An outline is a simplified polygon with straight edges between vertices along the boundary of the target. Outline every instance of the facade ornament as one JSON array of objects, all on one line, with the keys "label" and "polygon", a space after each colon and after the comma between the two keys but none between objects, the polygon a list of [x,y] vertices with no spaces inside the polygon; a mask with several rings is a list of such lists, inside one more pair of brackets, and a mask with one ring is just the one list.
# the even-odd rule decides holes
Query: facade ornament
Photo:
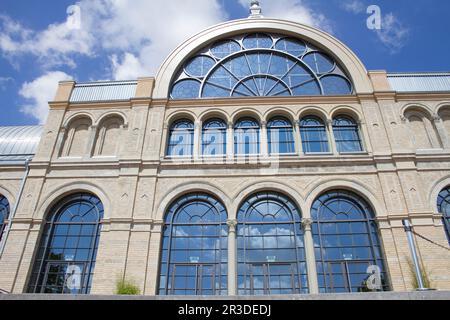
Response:
[{"label": "facade ornament", "polygon": [[229,228],[229,232],[236,232],[236,228],[238,223],[236,219],[230,219],[228,220],[227,221],[227,225]]},{"label": "facade ornament", "polygon": [[434,114],[432,117],[433,121],[436,122],[440,122],[441,121],[441,117],[437,114]]},{"label": "facade ornament", "polygon": [[311,230],[311,227],[313,223],[313,220],[310,218],[303,218],[301,221],[302,225],[305,231],[306,230]]},{"label": "facade ornament", "polygon": [[252,19],[259,18],[263,18],[262,11],[259,1],[255,0],[254,0],[251,2],[250,9],[250,14],[249,18]]}]

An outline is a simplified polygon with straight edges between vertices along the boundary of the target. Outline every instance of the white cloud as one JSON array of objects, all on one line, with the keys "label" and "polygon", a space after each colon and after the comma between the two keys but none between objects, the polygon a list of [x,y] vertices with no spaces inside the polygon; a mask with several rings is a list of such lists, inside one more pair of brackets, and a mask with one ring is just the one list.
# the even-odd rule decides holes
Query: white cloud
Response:
[{"label": "white cloud", "polygon": [[[67,28],[66,21],[49,25],[44,31],[35,31],[27,28],[6,16],[0,16],[0,49],[6,57],[10,58],[21,55],[30,54],[38,56],[48,69],[57,65],[76,66],[76,55],[88,56],[103,55],[110,58],[112,75],[116,79],[126,76],[134,78],[143,75],[154,75],[165,57],[179,44],[187,38],[208,27],[227,19],[227,15],[219,4],[219,0],[186,0],[182,1],[148,0],[82,0],[77,3],[81,10],[81,30]],[[134,67],[127,67],[122,64],[130,61],[134,62]],[[138,60],[133,60],[132,56]]]},{"label": "white cloud", "polygon": [[49,72],[31,82],[27,82],[23,84],[19,93],[24,98],[28,100],[28,104],[21,107],[20,111],[37,119],[40,123],[44,123],[48,114],[48,102],[53,100],[58,86],[59,81],[70,80],[71,78],[68,74],[58,71]]},{"label": "white cloud", "polygon": [[7,85],[11,83],[12,82],[14,82],[14,79],[10,77],[0,77],[0,90],[6,90]]},{"label": "white cloud", "polygon": [[347,1],[343,1],[341,2],[341,6],[343,9],[347,11],[355,14],[359,14],[365,12],[366,8],[366,7],[362,1],[358,0],[349,0]]},{"label": "white cloud", "polygon": [[401,50],[406,44],[408,40],[409,36],[409,29],[402,24],[396,16],[392,13],[388,13],[382,17],[382,21],[381,30],[377,30],[376,32],[379,40],[389,49],[391,53],[395,53]]},{"label": "white cloud", "polygon": [[[324,15],[315,11],[302,0],[261,0],[260,4],[262,8],[262,15],[269,18],[275,18],[293,21],[312,26],[323,30],[332,33],[332,28],[330,23]],[[244,8],[249,8],[250,1],[246,0],[239,0],[239,2]]]}]

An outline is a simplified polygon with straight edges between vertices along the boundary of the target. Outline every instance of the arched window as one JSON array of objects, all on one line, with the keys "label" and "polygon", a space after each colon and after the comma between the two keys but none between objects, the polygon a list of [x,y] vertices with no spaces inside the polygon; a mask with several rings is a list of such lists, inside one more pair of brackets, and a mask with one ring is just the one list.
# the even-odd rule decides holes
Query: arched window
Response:
[{"label": "arched window", "polygon": [[184,196],[173,203],[166,214],[163,234],[159,286],[159,295],[227,295],[227,250],[228,228],[226,224],[227,216],[226,210],[221,203],[209,195],[197,193]]},{"label": "arched window", "polygon": [[171,126],[169,136],[169,140],[167,152],[167,156],[184,156],[184,157],[193,155],[194,139],[194,124],[188,120],[184,119],[176,122]]},{"label": "arched window", "polygon": [[10,208],[8,200],[4,196],[0,195],[0,241],[1,241],[4,229],[5,229],[8,218],[9,218]]},{"label": "arched window", "polygon": [[291,154],[295,153],[295,144],[292,125],[290,121],[282,117],[277,117],[270,120],[267,125],[268,131],[267,130],[268,135],[269,153],[272,154]]},{"label": "arched window", "polygon": [[203,155],[208,156],[217,156],[226,155],[227,125],[223,120],[217,119],[211,119],[206,122],[203,126],[202,137]]},{"label": "arched window", "polygon": [[234,130],[234,135],[235,155],[256,155],[260,153],[260,127],[259,123],[255,120],[251,118],[243,118],[238,121],[235,125]]},{"label": "arched window", "polygon": [[244,295],[291,294],[308,293],[306,263],[300,212],[294,203],[284,195],[276,193],[262,192],[254,195],[243,203],[238,212],[237,248],[238,252],[238,293]]},{"label": "arched window", "polygon": [[447,189],[442,190],[438,197],[437,206],[438,204],[438,211],[443,215],[443,219],[444,225],[449,242],[450,244],[450,187],[445,188]]},{"label": "arched window", "polygon": [[91,119],[86,117],[82,117],[76,119],[71,122],[67,130],[64,144],[64,148],[61,155],[71,157],[81,157],[87,154],[87,142],[89,139],[89,129],[92,124]]},{"label": "arched window", "polygon": [[432,142],[429,135],[426,127],[425,118],[420,116],[415,115],[408,118],[411,133],[411,137],[413,140],[414,145],[416,149],[427,149],[432,148]]},{"label": "arched window", "polygon": [[43,234],[40,241],[28,289],[28,293],[73,294],[89,294],[91,287],[101,228],[101,222],[104,212],[103,206],[99,198],[90,194],[81,193],[67,197],[60,201],[49,213],[46,220]]},{"label": "arched window", "polygon": [[337,64],[333,58],[315,46],[300,39],[274,34],[257,33],[240,35],[224,40],[219,40],[198,51],[179,68],[171,86],[170,99],[179,99],[212,98],[223,97],[286,96],[349,95],[353,93],[353,88],[350,80],[343,68]]},{"label": "arched window", "polygon": [[354,152],[358,152],[363,151],[363,147],[360,135],[359,129],[359,125],[351,118],[347,116],[337,116],[333,121],[333,129],[337,150],[339,153]]},{"label": "arched window", "polygon": [[101,122],[103,123],[100,124],[96,139],[95,148],[95,155],[106,156],[114,156],[118,155],[118,146],[120,139],[121,133],[120,131],[124,124],[123,118],[116,116],[111,116]]},{"label": "arched window", "polygon": [[303,118],[300,122],[300,128],[303,150],[305,154],[312,153],[326,153],[330,151],[328,138],[327,131],[326,127],[324,123],[320,118],[313,116],[308,116]]},{"label": "arched window", "polygon": [[360,197],[350,192],[344,191],[331,191],[320,196],[312,205],[311,213],[313,221],[313,233],[320,293],[361,292],[370,291],[368,286],[367,281],[372,272],[372,266],[378,266],[381,275],[382,284],[379,291],[388,289],[385,266],[378,230],[373,211],[369,205]]}]

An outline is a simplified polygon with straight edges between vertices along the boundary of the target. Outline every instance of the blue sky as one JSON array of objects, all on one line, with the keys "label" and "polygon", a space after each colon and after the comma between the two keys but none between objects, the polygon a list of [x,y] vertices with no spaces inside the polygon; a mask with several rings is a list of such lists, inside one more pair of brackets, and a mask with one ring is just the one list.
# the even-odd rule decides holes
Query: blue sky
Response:
[{"label": "blue sky", "polygon": [[[163,59],[183,40],[207,27],[223,21],[248,17],[248,0],[55,0],[1,0],[0,5],[0,125],[23,125],[43,123],[47,112],[47,101],[52,99],[59,80],[89,81],[113,79],[131,79],[140,76],[154,76]],[[382,1],[350,0],[261,0],[263,14],[267,17],[287,19],[315,26],[331,33],[350,47],[360,58],[369,70],[385,69],[391,72],[412,71],[450,71],[450,42],[448,20],[449,0],[386,0]],[[378,31],[368,29],[366,25],[368,5],[380,6],[382,17],[382,29]],[[81,20],[80,29],[67,27],[67,8],[72,5],[79,5]]]}]

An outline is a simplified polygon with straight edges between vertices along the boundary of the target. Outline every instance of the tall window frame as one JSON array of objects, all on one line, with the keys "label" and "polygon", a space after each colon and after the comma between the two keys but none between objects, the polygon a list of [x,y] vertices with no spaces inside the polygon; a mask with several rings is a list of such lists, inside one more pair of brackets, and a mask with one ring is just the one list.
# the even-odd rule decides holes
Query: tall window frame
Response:
[{"label": "tall window frame", "polygon": [[308,293],[308,276],[300,209],[286,196],[276,192],[261,192],[251,196],[242,203],[238,211],[237,240],[237,271],[238,293],[242,295],[296,294]]},{"label": "tall window frame", "polygon": [[0,194],[0,243],[1,243],[3,236],[4,231],[7,225],[10,213],[10,205],[8,199],[4,196]]},{"label": "tall window frame", "polygon": [[328,136],[327,127],[323,120],[319,117],[315,116],[304,116],[300,121],[300,128],[301,140],[304,154],[325,153],[329,153],[330,151],[329,137]]},{"label": "tall window frame", "polygon": [[39,243],[39,247],[36,255],[28,288],[28,293],[73,294],[89,294],[91,289],[104,211],[103,204],[99,198],[89,193],[79,193],[65,197],[54,206],[47,215],[43,231]]},{"label": "tall window frame", "polygon": [[270,155],[279,155],[283,154],[292,155],[296,153],[295,147],[294,130],[291,121],[284,117],[280,116],[277,116],[270,119],[267,124],[268,146]]},{"label": "tall window frame", "polygon": [[340,153],[352,153],[363,152],[364,150],[363,142],[361,138],[360,126],[354,119],[353,117],[346,115],[338,115],[333,120],[333,130],[337,151]]},{"label": "tall window frame", "polygon": [[169,131],[167,148],[166,157],[192,157],[194,152],[194,133],[195,127],[193,121],[186,119],[181,119],[174,122],[170,127]]},{"label": "tall window frame", "polygon": [[228,238],[227,213],[222,203],[209,194],[203,193],[192,193],[181,197],[171,204],[166,214],[163,230],[163,236],[161,249],[160,270],[158,295],[227,295],[228,255]]},{"label": "tall window frame", "polygon": [[311,216],[313,220],[312,230],[314,242],[319,288],[320,293],[330,293],[361,292],[370,291],[366,282],[371,274],[368,268],[375,265],[379,268],[383,286],[376,291],[386,291],[390,289],[387,276],[386,263],[382,248],[381,238],[373,209],[362,197],[350,191],[344,190],[332,190],[320,195],[314,202],[311,208]]},{"label": "tall window frame", "polygon": [[443,216],[443,221],[444,227],[447,237],[449,243],[450,245],[450,186],[448,186],[440,192],[438,196],[437,203],[438,210]]},{"label": "tall window frame", "polygon": [[261,132],[261,127],[258,121],[251,117],[245,117],[240,119],[235,123],[234,128],[234,154],[237,156],[244,156],[259,155],[261,148],[260,144],[261,138],[260,136]]},{"label": "tall window frame", "polygon": [[227,151],[227,125],[225,121],[217,118],[213,118],[208,120],[204,122],[202,129],[202,156],[225,156]]}]

